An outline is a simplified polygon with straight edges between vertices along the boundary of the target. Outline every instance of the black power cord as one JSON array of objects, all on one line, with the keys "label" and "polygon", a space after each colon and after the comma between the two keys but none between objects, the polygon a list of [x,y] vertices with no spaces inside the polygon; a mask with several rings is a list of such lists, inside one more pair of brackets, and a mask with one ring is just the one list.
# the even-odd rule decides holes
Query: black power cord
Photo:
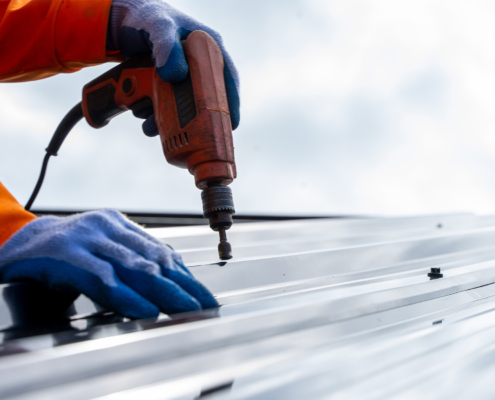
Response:
[{"label": "black power cord", "polygon": [[81,102],[80,102],[70,110],[62,120],[55,131],[47,148],[46,149],[46,154],[43,160],[41,171],[36,185],[25,207],[25,209],[29,211],[37,196],[42,185],[48,165],[49,158],[52,156],[56,156],[66,137],[78,122],[84,117]]}]

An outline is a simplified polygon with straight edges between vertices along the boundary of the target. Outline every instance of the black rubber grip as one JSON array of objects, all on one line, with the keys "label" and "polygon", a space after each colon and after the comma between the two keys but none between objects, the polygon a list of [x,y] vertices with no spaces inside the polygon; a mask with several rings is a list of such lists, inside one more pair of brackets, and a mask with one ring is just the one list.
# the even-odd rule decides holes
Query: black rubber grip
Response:
[{"label": "black rubber grip", "polygon": [[115,96],[116,88],[114,84],[109,84],[100,88],[90,92],[86,96],[86,101],[87,111],[92,122],[100,127],[106,126],[112,118],[125,111],[118,107],[115,101]]},{"label": "black rubber grip", "polygon": [[190,73],[188,73],[187,77],[183,80],[177,83],[173,84],[174,93],[178,115],[180,127],[182,129],[197,116],[197,112],[194,93],[192,81]]}]

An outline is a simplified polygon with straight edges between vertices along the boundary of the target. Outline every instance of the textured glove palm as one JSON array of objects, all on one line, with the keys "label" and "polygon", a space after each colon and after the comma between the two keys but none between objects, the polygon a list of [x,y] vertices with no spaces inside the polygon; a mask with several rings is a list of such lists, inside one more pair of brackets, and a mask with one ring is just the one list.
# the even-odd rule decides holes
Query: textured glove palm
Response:
[{"label": "textured glove palm", "polygon": [[[228,102],[233,130],[238,127],[240,120],[239,83],[238,73],[231,58],[225,49],[221,36],[214,30],[186,15],[161,0],[112,0],[107,42],[107,47],[111,50],[120,50],[126,60],[138,54],[152,51],[153,59],[159,75],[165,82],[177,82],[182,80],[187,76],[188,66],[180,41],[186,38],[192,31],[199,30],[205,31],[214,38],[222,51],[225,63],[224,74]],[[153,114],[143,124],[143,130],[147,136],[154,136],[158,134]]]},{"label": "textured glove palm", "polygon": [[65,217],[42,217],[29,223],[11,237],[0,249],[0,281],[4,283],[28,280],[35,280],[53,290],[69,293],[83,293],[98,303],[122,315],[133,318],[148,318],[157,316],[159,312],[174,313],[217,307],[217,302],[206,288],[199,283],[185,267],[179,254],[142,230],[117,211],[102,210]]}]

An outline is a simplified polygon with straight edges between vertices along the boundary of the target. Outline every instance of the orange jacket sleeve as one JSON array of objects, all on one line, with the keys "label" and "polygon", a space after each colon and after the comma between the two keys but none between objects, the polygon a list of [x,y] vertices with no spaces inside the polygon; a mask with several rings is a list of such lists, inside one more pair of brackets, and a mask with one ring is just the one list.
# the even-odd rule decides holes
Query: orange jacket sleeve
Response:
[{"label": "orange jacket sleeve", "polygon": [[111,0],[0,0],[0,82],[17,82],[41,79],[63,72],[75,72],[84,67],[106,62],[121,60],[117,53],[106,53],[106,33],[111,4]]},{"label": "orange jacket sleeve", "polygon": [[25,210],[7,190],[0,182],[0,246],[9,239],[12,234],[29,222],[36,218],[33,214]]},{"label": "orange jacket sleeve", "polygon": [[[42,79],[60,73],[75,72],[84,67],[111,61],[121,61],[119,54],[106,52],[106,34],[111,4],[111,0],[0,0],[0,82],[18,82]],[[0,246],[6,241],[19,229],[36,217],[24,209],[0,182]]]}]

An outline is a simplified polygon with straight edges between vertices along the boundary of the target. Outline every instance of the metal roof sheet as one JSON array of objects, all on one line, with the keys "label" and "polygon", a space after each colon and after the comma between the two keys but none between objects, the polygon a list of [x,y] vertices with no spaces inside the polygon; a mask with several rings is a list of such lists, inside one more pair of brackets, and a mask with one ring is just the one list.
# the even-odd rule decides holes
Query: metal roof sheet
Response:
[{"label": "metal roof sheet", "polygon": [[[0,361],[0,398],[47,399],[194,399],[198,398],[233,399],[415,398],[494,398],[495,389],[491,383],[495,362],[495,217],[455,214],[417,217],[266,222],[237,225],[228,233],[236,258],[226,263],[216,260],[218,238],[208,227],[156,228],[147,230],[176,248],[195,275],[214,292],[222,306],[219,310],[161,318],[157,321],[93,322],[105,316],[86,299],[80,298],[70,322],[71,331],[14,340],[4,340]],[[433,266],[442,268],[443,278],[431,280],[427,274]],[[0,304],[0,324],[9,306]],[[3,319],[12,331],[14,322]],[[3,292],[14,288],[3,286]]]}]

